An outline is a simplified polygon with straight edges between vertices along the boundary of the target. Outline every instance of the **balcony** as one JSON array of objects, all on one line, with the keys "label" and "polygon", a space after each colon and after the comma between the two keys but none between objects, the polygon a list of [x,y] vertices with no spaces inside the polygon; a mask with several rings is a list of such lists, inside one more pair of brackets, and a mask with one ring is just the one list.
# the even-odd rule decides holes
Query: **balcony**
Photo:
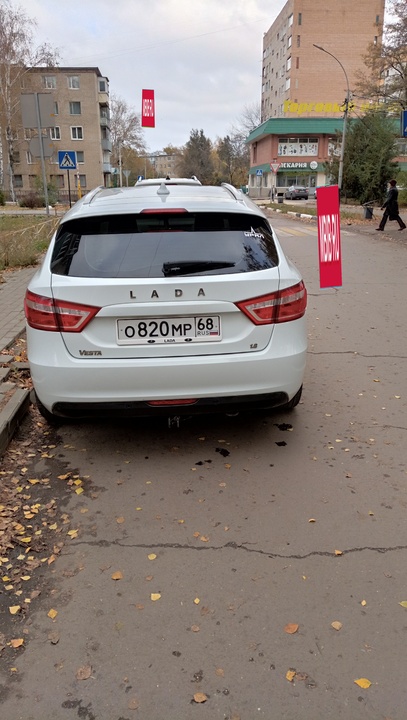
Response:
[{"label": "balcony", "polygon": [[110,118],[105,116],[100,116],[100,126],[109,128],[110,126]]},{"label": "balcony", "polygon": [[101,142],[102,150],[111,152],[112,150],[112,144],[111,140],[103,138]]}]

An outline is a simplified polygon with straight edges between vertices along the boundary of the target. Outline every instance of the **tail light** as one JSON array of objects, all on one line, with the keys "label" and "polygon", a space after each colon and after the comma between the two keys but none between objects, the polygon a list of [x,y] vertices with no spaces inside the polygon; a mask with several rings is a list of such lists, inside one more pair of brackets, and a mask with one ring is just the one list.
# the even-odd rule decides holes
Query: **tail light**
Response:
[{"label": "tail light", "polygon": [[89,306],[66,301],[57,300],[39,295],[27,290],[24,305],[26,319],[29,326],[33,328],[48,331],[71,332],[81,332],[100,309],[99,307]]},{"label": "tail light", "polygon": [[269,294],[243,301],[236,304],[242,312],[244,312],[255,325],[272,324],[292,321],[301,318],[305,313],[307,302],[307,292],[303,280],[301,282],[291,287]]}]

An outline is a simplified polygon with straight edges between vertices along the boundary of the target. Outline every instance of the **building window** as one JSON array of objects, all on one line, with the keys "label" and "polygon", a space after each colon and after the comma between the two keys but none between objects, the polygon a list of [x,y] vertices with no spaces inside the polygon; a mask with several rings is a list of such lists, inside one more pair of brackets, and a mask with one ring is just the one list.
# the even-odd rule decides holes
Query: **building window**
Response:
[{"label": "building window", "polygon": [[23,179],[22,175],[18,174],[17,174],[15,175],[14,176],[14,187],[17,188],[22,188],[23,186]]},{"label": "building window", "polygon": [[30,151],[28,149],[26,152],[26,158],[27,164],[32,164],[34,163],[34,159]]},{"label": "building window", "polygon": [[13,156],[13,161],[15,164],[19,164],[20,162],[20,152],[18,151],[14,151]]},{"label": "building window", "polygon": [[290,55],[287,59],[286,66],[287,71],[289,71],[291,68],[291,57]]},{"label": "building window", "polygon": [[79,76],[73,75],[75,76],[68,76],[68,85],[69,89],[79,89],[80,87],[80,81]]},{"label": "building window", "polygon": [[85,162],[84,157],[84,151],[77,151],[76,154],[77,162],[78,164],[82,164]]},{"label": "building window", "polygon": [[299,35],[297,35],[297,47],[300,47],[301,41],[301,36]]},{"label": "building window", "polygon": [[296,60],[296,69],[299,69],[300,65],[300,59],[297,55]]},{"label": "building window", "polygon": [[298,13],[298,25],[302,25],[302,13]]},{"label": "building window", "polygon": [[50,134],[51,140],[60,140],[61,138],[60,128],[59,126],[55,126],[55,127],[50,128]]},{"label": "building window", "polygon": [[374,39],[374,44],[376,47],[378,40],[378,36],[375,36]]},{"label": "building window", "polygon": [[80,101],[72,101],[69,103],[69,107],[70,115],[81,115],[81,105]]},{"label": "building window", "polygon": [[65,185],[64,184],[65,180],[63,174],[58,174],[56,175],[50,175],[50,181],[59,189],[63,189]]},{"label": "building window", "polygon": [[86,175],[84,174],[79,174],[79,180],[81,188],[86,188]]},{"label": "building window", "polygon": [[293,13],[291,13],[288,18],[288,25],[289,27],[293,25]]},{"label": "building window", "polygon": [[305,138],[296,137],[292,138],[287,137],[278,139],[278,156],[318,156],[318,139],[305,137]]},{"label": "building window", "polygon": [[46,89],[56,89],[56,76],[43,76],[42,79],[43,83],[43,87]]},{"label": "building window", "polygon": [[290,48],[292,44],[292,35],[290,35],[287,42],[287,47]]},{"label": "building window", "polygon": [[286,80],[285,87],[285,91],[288,91],[290,88],[290,78],[287,78]]},{"label": "building window", "polygon": [[83,140],[83,127],[79,126],[71,126],[71,139],[74,140]]},{"label": "building window", "polygon": [[99,80],[99,92],[106,93],[107,91],[107,84],[105,80]]},{"label": "building window", "polygon": [[59,115],[59,108],[58,103],[56,100],[54,103],[54,114],[55,116]]},{"label": "building window", "polygon": [[380,16],[378,15],[376,15],[376,24],[378,25],[380,22]]}]

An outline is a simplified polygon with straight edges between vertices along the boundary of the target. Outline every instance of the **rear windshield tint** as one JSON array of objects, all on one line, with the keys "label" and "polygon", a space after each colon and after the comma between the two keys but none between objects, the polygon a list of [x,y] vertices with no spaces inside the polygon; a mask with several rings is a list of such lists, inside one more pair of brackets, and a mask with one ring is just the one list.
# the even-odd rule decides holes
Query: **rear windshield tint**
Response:
[{"label": "rear windshield tint", "polygon": [[69,221],[62,224],[58,232],[51,261],[51,271],[56,274],[77,277],[124,277],[129,278],[186,276],[240,273],[264,270],[278,265],[278,255],[271,230],[264,218],[249,215],[212,213],[149,214],[104,216]]}]

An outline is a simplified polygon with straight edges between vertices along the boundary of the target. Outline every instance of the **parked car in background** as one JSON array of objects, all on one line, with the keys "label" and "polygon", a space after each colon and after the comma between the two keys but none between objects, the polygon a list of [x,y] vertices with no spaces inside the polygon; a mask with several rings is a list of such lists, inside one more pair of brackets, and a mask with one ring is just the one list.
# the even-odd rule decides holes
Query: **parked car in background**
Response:
[{"label": "parked car in background", "polygon": [[285,193],[285,198],[290,200],[299,199],[305,199],[307,200],[309,196],[307,188],[303,186],[290,186]]},{"label": "parked car in background", "polygon": [[307,350],[306,312],[307,294],[300,272],[287,258],[265,214],[244,193],[225,183],[220,187],[181,183],[156,185],[148,183],[126,188],[96,188],[66,212],[49,246],[43,264],[31,280],[25,298],[28,355],[38,408],[51,423],[62,419],[167,415],[173,416],[274,408],[293,409],[300,401]]}]

